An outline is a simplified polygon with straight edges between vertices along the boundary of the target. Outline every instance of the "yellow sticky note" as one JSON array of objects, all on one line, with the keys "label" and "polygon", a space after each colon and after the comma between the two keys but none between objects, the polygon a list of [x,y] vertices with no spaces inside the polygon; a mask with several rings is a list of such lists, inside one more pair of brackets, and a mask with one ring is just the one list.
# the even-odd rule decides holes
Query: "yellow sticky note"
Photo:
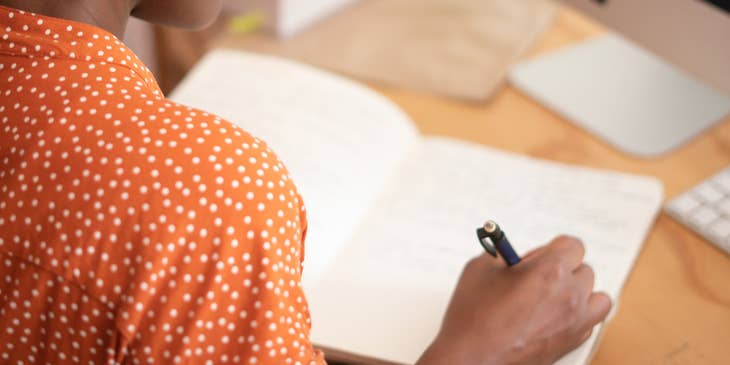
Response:
[{"label": "yellow sticky note", "polygon": [[238,34],[251,32],[256,30],[264,25],[264,15],[260,12],[250,12],[237,16],[233,17],[228,23],[228,30],[233,33],[238,33]]}]

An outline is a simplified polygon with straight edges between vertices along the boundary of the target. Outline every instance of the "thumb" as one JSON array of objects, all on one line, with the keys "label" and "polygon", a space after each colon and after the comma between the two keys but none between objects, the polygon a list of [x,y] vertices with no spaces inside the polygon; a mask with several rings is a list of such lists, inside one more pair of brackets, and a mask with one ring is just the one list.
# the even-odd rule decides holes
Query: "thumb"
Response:
[{"label": "thumb", "polygon": [[543,245],[530,251],[523,256],[521,260],[533,260],[543,254],[547,248],[547,245]]}]

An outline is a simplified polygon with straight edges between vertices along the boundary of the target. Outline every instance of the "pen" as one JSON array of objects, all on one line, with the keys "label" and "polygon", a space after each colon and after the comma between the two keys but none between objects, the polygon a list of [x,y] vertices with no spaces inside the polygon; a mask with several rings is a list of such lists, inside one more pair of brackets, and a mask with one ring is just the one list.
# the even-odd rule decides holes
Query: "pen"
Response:
[{"label": "pen", "polygon": [[515,265],[521,261],[520,257],[515,251],[504,233],[500,228],[498,224],[491,220],[487,220],[482,227],[476,229],[476,231],[479,242],[486,251],[493,256],[498,257],[497,253],[505,260],[508,266],[512,266]]}]

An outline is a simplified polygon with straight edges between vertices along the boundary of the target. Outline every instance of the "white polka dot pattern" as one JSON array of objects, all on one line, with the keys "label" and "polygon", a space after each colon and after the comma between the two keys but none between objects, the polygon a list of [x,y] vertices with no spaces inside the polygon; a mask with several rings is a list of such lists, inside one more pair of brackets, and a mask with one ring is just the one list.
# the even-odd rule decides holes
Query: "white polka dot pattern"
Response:
[{"label": "white polka dot pattern", "polygon": [[151,74],[123,44],[110,34],[92,26],[0,7],[0,252],[0,364],[299,364],[324,363],[322,353],[313,349],[309,339],[310,319],[300,280],[306,222],[302,202],[284,166],[266,144],[237,127],[214,116],[165,100]]}]

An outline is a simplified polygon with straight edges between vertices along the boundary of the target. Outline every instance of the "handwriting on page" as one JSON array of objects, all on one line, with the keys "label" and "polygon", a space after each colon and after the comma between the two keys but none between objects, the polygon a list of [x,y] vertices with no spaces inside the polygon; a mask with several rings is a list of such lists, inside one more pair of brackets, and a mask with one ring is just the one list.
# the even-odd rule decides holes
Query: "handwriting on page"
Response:
[{"label": "handwriting on page", "polygon": [[[362,223],[353,238],[309,295],[315,322],[319,319],[320,327],[313,327],[313,338],[317,341],[367,353],[381,353],[412,362],[428,344],[430,337],[437,332],[451,293],[466,260],[483,252],[476,240],[475,229],[487,218],[496,219],[505,229],[516,249],[522,253],[548,241],[559,233],[569,233],[581,237],[587,245],[587,259],[595,268],[598,288],[617,298],[661,200],[661,190],[653,180],[632,176],[596,171],[535,160],[450,140],[428,137],[417,151],[407,159],[390,186]],[[588,358],[598,332],[590,340],[561,360],[559,364],[581,364]],[[384,340],[382,334],[403,333],[403,328],[416,329],[417,336]],[[341,323],[354,323],[359,330],[343,340]]]},{"label": "handwriting on page", "polygon": [[397,182],[380,201],[357,236],[355,247],[367,247],[370,253],[358,252],[360,265],[369,266],[369,272],[384,272],[391,277],[400,277],[414,285],[436,281],[455,281],[466,260],[481,252],[473,232],[487,218],[497,220],[506,231],[515,247],[522,254],[547,242],[559,234],[570,234],[581,238],[587,246],[586,260],[595,268],[598,288],[617,296],[643,238],[658,201],[656,185],[643,179],[535,161],[438,139],[429,139],[416,157],[409,160],[396,178]]}]

